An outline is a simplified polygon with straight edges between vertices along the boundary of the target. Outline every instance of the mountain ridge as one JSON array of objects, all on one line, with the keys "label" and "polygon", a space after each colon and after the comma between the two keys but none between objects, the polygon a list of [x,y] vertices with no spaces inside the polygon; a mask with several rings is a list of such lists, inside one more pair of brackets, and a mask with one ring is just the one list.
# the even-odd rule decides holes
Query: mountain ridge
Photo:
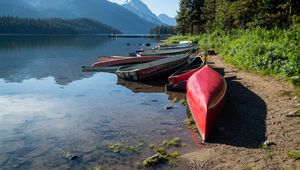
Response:
[{"label": "mountain ridge", "polygon": [[168,16],[169,15],[164,14],[160,14],[158,17],[162,23],[166,24],[170,26],[176,26],[176,19]]},{"label": "mountain ridge", "polygon": [[156,24],[161,25],[162,23],[156,15],[150,10],[146,4],[139,0],[126,0],[121,6],[125,8],[134,13],[140,17],[148,21]]},{"label": "mountain ridge", "polygon": [[[0,11],[0,15],[8,16],[14,16],[36,18],[63,18],[61,19],[87,18],[98,21],[104,24],[108,25],[117,29],[124,33],[149,33],[150,29],[158,25],[147,21],[128,10],[117,4],[110,2],[106,0],[84,0],[86,1],[78,0],[25,0],[1,0]],[[8,6],[16,8],[16,11],[9,10],[5,10]],[[26,7],[23,11],[20,6],[21,2]]]}]

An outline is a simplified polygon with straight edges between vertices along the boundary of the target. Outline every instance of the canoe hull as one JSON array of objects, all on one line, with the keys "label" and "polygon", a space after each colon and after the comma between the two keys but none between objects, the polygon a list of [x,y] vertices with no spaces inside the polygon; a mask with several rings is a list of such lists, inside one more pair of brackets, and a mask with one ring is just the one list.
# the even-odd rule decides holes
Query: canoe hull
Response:
[{"label": "canoe hull", "polygon": [[193,74],[189,79],[187,83],[187,98],[188,104],[196,124],[200,134],[203,140],[206,141],[211,133],[215,124],[218,119],[219,115],[223,108],[227,86],[225,79],[218,73],[206,65],[202,68]]},{"label": "canoe hull", "polygon": [[94,67],[99,67],[116,66],[122,65],[137,64],[142,63],[149,62],[165,58],[167,58],[167,56],[156,56],[152,57],[107,57],[99,58],[99,60],[91,66]]},{"label": "canoe hull", "polygon": [[137,55],[141,56],[158,55],[163,55],[178,54],[182,54],[192,51],[194,51],[198,48],[193,46],[193,47],[182,48],[174,49],[157,49],[149,50],[141,52],[138,52]]},{"label": "canoe hull", "polygon": [[192,61],[182,68],[178,70],[170,76],[168,78],[169,83],[172,84],[180,83],[184,81],[187,81],[189,77],[195,73],[198,70],[204,66],[204,63],[200,56],[196,56]]}]

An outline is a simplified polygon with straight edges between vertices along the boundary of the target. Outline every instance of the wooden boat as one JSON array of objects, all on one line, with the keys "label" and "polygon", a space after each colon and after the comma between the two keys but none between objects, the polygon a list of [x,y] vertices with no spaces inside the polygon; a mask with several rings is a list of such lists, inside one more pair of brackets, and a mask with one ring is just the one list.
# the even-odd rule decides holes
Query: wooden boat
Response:
[{"label": "wooden boat", "polygon": [[200,56],[196,56],[194,59],[185,66],[178,70],[170,76],[168,78],[168,82],[170,83],[165,86],[166,90],[170,91],[174,91],[185,92],[186,90],[186,85],[188,78],[192,75],[198,70],[203,67],[205,63],[202,60]]},{"label": "wooden boat", "polygon": [[205,65],[191,76],[188,80],[186,88],[187,88],[187,99],[189,107],[194,119],[200,134],[203,140],[206,141],[208,138],[216,122],[223,107],[225,95],[227,89],[227,85],[225,79],[218,73],[212,69],[207,65]]},{"label": "wooden boat", "polygon": [[135,64],[144,63],[153,61],[169,57],[167,56],[158,56],[140,57],[127,57],[116,56],[112,57],[105,57],[99,58],[97,62],[92,65],[92,67],[99,67],[116,66],[122,65]]},{"label": "wooden boat", "polygon": [[178,69],[187,63],[189,56],[190,55],[175,55],[175,56],[147,63],[134,65],[135,66],[126,67],[122,67],[116,72],[119,78],[134,81],[142,81],[144,80],[156,78],[160,76],[170,75],[171,74]]},{"label": "wooden boat", "polygon": [[190,43],[184,43],[180,44],[173,44],[167,45],[159,44],[153,47],[154,48],[142,49],[135,52],[141,52],[149,50],[156,50],[161,49],[159,50],[172,49],[177,49],[191,47],[195,46],[194,44]]},{"label": "wooden boat", "polygon": [[131,65],[124,65],[120,66],[106,66],[100,67],[86,66],[82,66],[81,70],[83,71],[81,72],[101,72],[114,73],[120,68],[124,66],[133,66]]},{"label": "wooden boat", "polygon": [[[178,54],[182,54],[187,53],[191,51],[196,51],[197,49],[197,47],[195,46],[190,46],[186,47],[180,48],[175,48],[159,49],[144,50],[140,52],[137,52],[136,54],[137,56],[141,56],[158,55],[165,55]],[[129,54],[132,55],[132,53]]]}]

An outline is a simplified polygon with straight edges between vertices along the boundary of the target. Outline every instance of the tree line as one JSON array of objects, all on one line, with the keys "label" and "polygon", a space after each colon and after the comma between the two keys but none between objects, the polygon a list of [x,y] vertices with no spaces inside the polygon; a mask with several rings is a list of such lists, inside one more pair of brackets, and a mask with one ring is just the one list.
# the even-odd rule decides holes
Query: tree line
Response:
[{"label": "tree line", "polygon": [[287,28],[294,23],[300,23],[300,0],[180,0],[180,8],[176,18],[177,22],[177,32],[181,34],[197,34],[203,32],[211,32],[219,29],[231,32],[232,29],[244,29],[256,27],[262,27],[268,29],[276,27],[283,28]]},{"label": "tree line", "polygon": [[172,35],[176,34],[176,28],[175,26],[161,25],[163,26],[159,26],[151,29],[150,32],[152,34],[172,34]]},{"label": "tree line", "polygon": [[119,33],[121,32],[111,27],[96,21],[91,20],[86,18],[72,19],[67,20],[55,18],[51,19],[34,19],[24,18],[9,16],[2,16],[0,19],[0,34],[104,34]]}]

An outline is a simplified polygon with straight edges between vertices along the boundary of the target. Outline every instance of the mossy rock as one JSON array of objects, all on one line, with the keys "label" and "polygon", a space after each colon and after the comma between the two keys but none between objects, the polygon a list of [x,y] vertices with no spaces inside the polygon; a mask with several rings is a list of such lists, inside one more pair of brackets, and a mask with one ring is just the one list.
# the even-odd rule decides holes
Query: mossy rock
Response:
[{"label": "mossy rock", "polygon": [[190,129],[196,130],[197,128],[196,124],[193,118],[191,117],[186,119],[185,119],[183,123],[187,128],[192,128]]},{"label": "mossy rock", "polygon": [[146,166],[151,166],[155,165],[168,161],[167,156],[159,153],[156,153],[156,154],[152,156],[147,158],[143,161],[143,165]]},{"label": "mossy rock", "polygon": [[181,146],[181,142],[182,140],[178,137],[176,137],[170,140],[165,140],[161,142],[161,145],[170,147],[171,146],[180,147]]}]

